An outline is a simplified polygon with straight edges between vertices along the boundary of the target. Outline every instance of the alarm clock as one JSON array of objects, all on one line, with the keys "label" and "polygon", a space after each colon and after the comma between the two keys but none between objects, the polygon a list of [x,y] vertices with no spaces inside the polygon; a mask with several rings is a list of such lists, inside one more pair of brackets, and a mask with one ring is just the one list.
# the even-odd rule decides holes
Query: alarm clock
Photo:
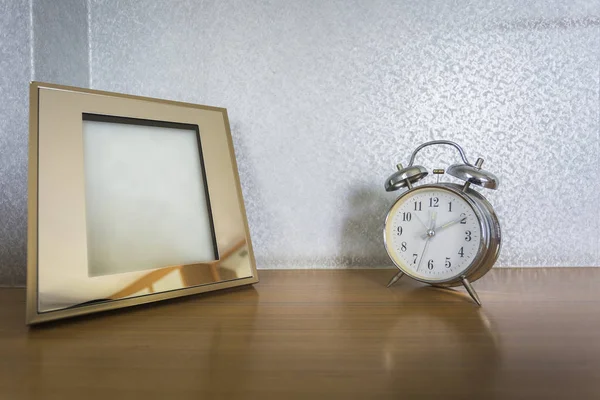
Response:
[{"label": "alarm clock", "polygon": [[[497,260],[501,245],[501,231],[497,215],[489,202],[478,192],[472,189],[471,184],[495,191],[499,186],[499,179],[493,174],[481,168],[484,160],[479,157],[474,165],[469,162],[462,148],[454,142],[445,140],[435,140],[420,145],[413,151],[407,168],[398,163],[397,170],[385,182],[385,191],[407,190],[397,198],[386,217],[384,227],[384,242],[387,253],[399,271],[386,286],[391,287],[404,275],[433,286],[448,287],[463,285],[478,306],[481,302],[471,283],[485,275]],[[414,164],[417,153],[424,148],[433,145],[448,145],[457,149],[463,162],[449,166],[445,173],[465,182],[461,184],[439,181],[445,170],[437,169],[433,171],[438,176],[438,183],[432,184],[413,185],[428,175],[427,168]]]}]

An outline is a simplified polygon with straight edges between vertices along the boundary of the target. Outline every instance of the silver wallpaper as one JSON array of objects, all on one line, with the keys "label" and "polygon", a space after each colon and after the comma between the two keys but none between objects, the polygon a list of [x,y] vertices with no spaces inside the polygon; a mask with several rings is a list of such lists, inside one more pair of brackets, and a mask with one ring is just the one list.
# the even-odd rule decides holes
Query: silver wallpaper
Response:
[{"label": "silver wallpaper", "polygon": [[[594,266],[600,263],[599,185],[595,172],[600,160],[600,1],[466,1],[391,1],[252,1],[70,0],[66,2],[34,1],[34,31],[49,35],[35,39],[35,78],[82,85],[88,79],[93,88],[228,107],[250,226],[259,268],[378,266],[390,265],[383,248],[382,221],[396,194],[384,193],[383,180],[423,141],[439,138],[455,140],[464,146],[470,158],[485,157],[485,167],[503,179],[499,192],[483,192],[496,208],[502,221],[504,243],[499,266]],[[29,2],[0,0],[2,95],[0,103],[2,157],[0,163],[1,201],[0,283],[24,283],[27,93],[21,82],[29,80]],[[429,167],[443,167],[457,160],[456,153],[444,148],[423,150],[417,161]],[[7,101],[4,92],[9,90],[16,102]],[[79,39],[86,28],[89,42]]]},{"label": "silver wallpaper", "polygon": [[[500,215],[505,241],[498,266],[575,266],[600,264],[599,185],[595,175],[599,160],[599,133],[600,1],[352,1],[344,0],[312,1],[112,1],[91,0],[92,85],[97,88],[227,107],[230,115],[244,193],[258,265],[263,268],[374,266],[390,264],[383,248],[381,228],[384,216],[396,196],[383,191],[383,183],[397,161],[405,161],[419,143],[436,138],[452,139],[463,145],[471,158],[485,157],[485,167],[500,176],[503,184],[497,193],[485,192]],[[418,161],[429,167],[443,167],[458,159],[451,150],[425,150]]]},{"label": "silver wallpaper", "polygon": [[34,79],[38,81],[84,87],[89,86],[89,67],[88,16],[86,0],[33,0],[34,49],[35,73]]},{"label": "silver wallpaper", "polygon": [[29,81],[36,80],[78,86],[89,86],[89,69],[88,16],[86,0],[0,0],[0,185],[1,189],[0,206],[0,285],[21,285],[25,283],[26,269],[27,187],[28,118],[29,112]]},{"label": "silver wallpaper", "polygon": [[29,0],[0,0],[0,285],[13,285],[25,283],[26,241],[27,152],[28,138],[28,83],[31,71],[30,54],[30,13]]}]

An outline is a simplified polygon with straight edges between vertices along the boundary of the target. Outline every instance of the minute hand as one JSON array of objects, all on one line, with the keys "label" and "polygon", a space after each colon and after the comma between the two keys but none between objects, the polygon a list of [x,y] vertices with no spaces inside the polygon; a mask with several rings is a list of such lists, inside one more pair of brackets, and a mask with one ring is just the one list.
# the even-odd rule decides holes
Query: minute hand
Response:
[{"label": "minute hand", "polygon": [[[441,225],[441,226],[435,228],[435,232],[436,234],[440,231],[466,219],[466,216],[462,216],[458,218],[454,220],[453,220]],[[427,237],[427,233],[422,235],[421,234],[421,238],[425,238]]]}]

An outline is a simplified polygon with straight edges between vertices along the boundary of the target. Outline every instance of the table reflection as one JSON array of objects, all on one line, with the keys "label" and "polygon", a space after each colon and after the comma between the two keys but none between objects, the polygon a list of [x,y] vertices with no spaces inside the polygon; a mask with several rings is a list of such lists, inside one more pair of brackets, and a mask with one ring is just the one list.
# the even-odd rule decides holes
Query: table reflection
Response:
[{"label": "table reflection", "polygon": [[[441,396],[468,394],[470,398],[481,398],[491,395],[494,387],[495,377],[500,364],[500,355],[498,339],[494,332],[493,324],[484,309],[471,304],[466,294],[454,290],[430,287],[406,288],[395,296],[399,299],[398,316],[386,330],[381,350],[382,354],[381,365],[390,378],[391,387],[403,392],[418,394],[423,387],[427,386],[429,391],[433,390]],[[427,301],[427,306],[414,307],[413,304]],[[464,304],[455,304],[464,300]]]},{"label": "table reflection", "polygon": [[145,382],[145,391],[164,397],[184,393],[226,398],[247,398],[248,394],[278,393],[281,399],[292,392],[302,398],[330,398],[334,392],[341,398],[420,398],[425,393],[434,398],[488,399],[498,395],[501,376],[500,342],[491,311],[477,307],[464,292],[422,286],[412,281],[390,289],[385,288],[386,276],[376,271],[358,272],[346,271],[342,280],[338,271],[308,271],[272,272],[258,286],[212,293],[201,299],[193,297],[54,324],[31,331],[22,353],[29,361],[24,379],[36,378],[38,389],[71,385],[69,375],[57,376],[55,363],[66,362],[68,368],[85,386],[136,389],[138,380]]}]

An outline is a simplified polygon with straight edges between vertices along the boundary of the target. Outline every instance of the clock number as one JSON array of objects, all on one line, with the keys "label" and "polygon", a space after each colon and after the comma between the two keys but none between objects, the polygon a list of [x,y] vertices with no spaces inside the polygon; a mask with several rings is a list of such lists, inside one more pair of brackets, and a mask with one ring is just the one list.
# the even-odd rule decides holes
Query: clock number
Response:
[{"label": "clock number", "polygon": [[461,213],[460,216],[462,218],[460,222],[460,224],[466,224],[466,219],[467,221],[466,215],[465,213]]},{"label": "clock number", "polygon": [[458,253],[461,257],[462,259],[464,256],[464,249],[465,248],[461,247]]},{"label": "clock number", "polygon": [[413,254],[413,264],[417,264],[416,263],[418,257],[418,254]]},{"label": "clock number", "polygon": [[420,201],[414,203],[414,211],[421,211],[422,209],[422,202]]},{"label": "clock number", "polygon": [[412,217],[410,212],[403,212],[403,221],[411,221],[411,219]]},{"label": "clock number", "polygon": [[406,248],[407,244],[406,242],[402,242],[401,245],[401,250],[402,252],[406,251],[407,247]]},{"label": "clock number", "polygon": [[471,239],[471,231],[467,230],[465,233],[466,236],[465,239],[467,242],[471,241],[472,237]]},{"label": "clock number", "polygon": [[433,259],[429,260],[428,263],[427,267],[430,271],[431,270],[434,268]]},{"label": "clock number", "polygon": [[429,199],[429,207],[439,207],[439,198],[435,197]]},{"label": "clock number", "polygon": [[397,231],[397,235],[400,236],[402,235],[403,231],[402,227],[400,226],[398,226]]},{"label": "clock number", "polygon": [[452,212],[452,202],[449,202],[448,204],[449,208],[449,212]]},{"label": "clock number", "polygon": [[450,258],[448,257],[446,257],[445,260],[445,266],[446,268],[450,268],[451,266]]}]

